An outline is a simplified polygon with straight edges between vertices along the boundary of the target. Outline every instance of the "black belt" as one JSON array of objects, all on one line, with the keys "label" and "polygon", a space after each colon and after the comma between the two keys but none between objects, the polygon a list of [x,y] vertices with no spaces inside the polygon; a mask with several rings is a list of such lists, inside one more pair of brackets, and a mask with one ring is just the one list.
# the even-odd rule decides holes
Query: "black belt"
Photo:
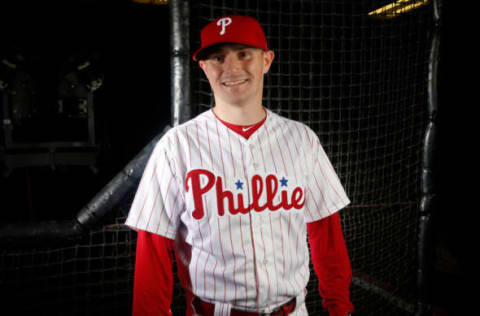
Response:
[{"label": "black belt", "polygon": [[[275,308],[269,313],[261,313],[244,311],[235,309],[231,309],[230,316],[286,316],[290,314],[295,310],[296,304],[296,298],[294,298],[286,303],[280,306]],[[192,302],[193,307],[195,308],[195,312],[199,315],[204,316],[214,316],[215,304],[209,303],[203,301],[197,297],[195,297]]]}]

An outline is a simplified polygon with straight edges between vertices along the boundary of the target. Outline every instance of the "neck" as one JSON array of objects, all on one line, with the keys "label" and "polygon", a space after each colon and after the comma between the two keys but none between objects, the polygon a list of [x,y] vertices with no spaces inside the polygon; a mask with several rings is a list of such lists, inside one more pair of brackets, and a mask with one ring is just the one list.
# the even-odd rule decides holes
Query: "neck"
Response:
[{"label": "neck", "polygon": [[234,124],[239,125],[249,125],[254,124],[260,121],[265,118],[266,114],[261,104],[254,104],[250,106],[239,106],[220,103],[215,105],[213,109],[215,115],[224,121]]}]

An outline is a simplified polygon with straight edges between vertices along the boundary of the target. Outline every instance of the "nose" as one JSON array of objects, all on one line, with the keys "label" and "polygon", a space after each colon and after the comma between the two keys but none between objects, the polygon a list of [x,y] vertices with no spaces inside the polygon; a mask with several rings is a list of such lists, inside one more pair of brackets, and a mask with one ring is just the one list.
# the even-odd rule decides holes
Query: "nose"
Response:
[{"label": "nose", "polygon": [[240,72],[241,68],[241,61],[236,54],[232,53],[230,53],[225,56],[224,68],[224,72],[226,73],[230,73],[234,74]]}]

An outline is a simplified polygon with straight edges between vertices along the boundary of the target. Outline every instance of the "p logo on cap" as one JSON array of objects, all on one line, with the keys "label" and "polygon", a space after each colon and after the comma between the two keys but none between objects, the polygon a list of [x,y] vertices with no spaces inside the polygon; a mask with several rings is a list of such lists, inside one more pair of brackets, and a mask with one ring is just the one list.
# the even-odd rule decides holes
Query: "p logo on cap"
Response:
[{"label": "p logo on cap", "polygon": [[218,18],[206,25],[201,32],[201,47],[197,50],[195,52],[192,57],[195,62],[204,57],[200,55],[204,49],[205,49],[216,44],[225,43],[232,43],[241,44],[252,47],[259,48],[265,51],[268,51],[266,38],[263,30],[259,22],[252,17],[237,15],[231,15]]},{"label": "p logo on cap", "polygon": [[220,26],[221,24],[221,31],[219,33],[220,35],[224,35],[225,34],[226,26],[230,25],[232,23],[232,19],[228,17],[226,17],[218,20],[217,25]]}]

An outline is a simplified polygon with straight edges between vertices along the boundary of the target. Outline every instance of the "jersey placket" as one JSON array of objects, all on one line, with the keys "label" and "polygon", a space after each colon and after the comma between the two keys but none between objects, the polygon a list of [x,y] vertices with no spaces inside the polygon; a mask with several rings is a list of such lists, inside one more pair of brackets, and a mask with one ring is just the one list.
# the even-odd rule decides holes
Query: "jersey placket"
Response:
[{"label": "jersey placket", "polygon": [[[267,234],[267,230],[265,225],[269,225],[264,213],[269,211],[257,212],[252,209],[249,213],[249,221],[252,247],[254,260],[256,293],[256,300],[257,306],[264,306],[266,302],[269,305],[268,298],[271,294],[271,278],[269,274],[268,267],[269,262],[267,260],[270,256],[265,245]],[[248,205],[253,204],[252,191],[252,177],[256,174],[261,173],[260,155],[260,150],[258,142],[256,141],[257,137],[252,137],[247,140],[243,139],[242,144],[244,149],[243,153],[244,157],[248,192]],[[266,201],[260,201],[260,204],[264,204]]]}]

